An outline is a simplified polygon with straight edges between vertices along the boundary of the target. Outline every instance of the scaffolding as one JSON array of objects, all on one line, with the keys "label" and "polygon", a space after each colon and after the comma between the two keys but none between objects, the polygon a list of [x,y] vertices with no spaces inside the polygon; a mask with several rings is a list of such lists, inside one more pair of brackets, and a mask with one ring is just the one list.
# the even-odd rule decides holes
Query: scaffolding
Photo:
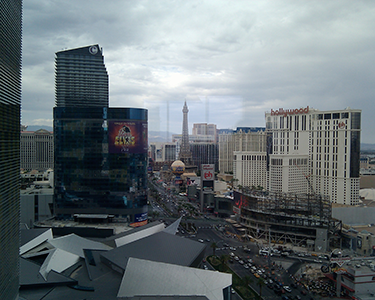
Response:
[{"label": "scaffolding", "polygon": [[[246,228],[247,235],[256,239],[262,239],[269,240],[275,244],[291,243],[296,246],[304,246],[310,248],[314,246],[317,242],[318,236],[328,244],[329,235],[337,235],[337,231],[341,231],[341,222],[331,218],[331,204],[328,197],[312,194],[303,194],[285,193],[277,192],[275,193],[243,189],[241,194],[237,195],[237,199],[240,199],[241,207],[240,224]],[[327,248],[326,246],[321,248]]]}]

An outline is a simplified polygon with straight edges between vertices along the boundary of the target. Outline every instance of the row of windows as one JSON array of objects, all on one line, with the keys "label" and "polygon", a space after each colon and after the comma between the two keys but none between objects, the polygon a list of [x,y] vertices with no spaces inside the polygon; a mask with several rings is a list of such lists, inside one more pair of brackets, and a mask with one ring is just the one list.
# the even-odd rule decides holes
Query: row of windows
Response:
[{"label": "row of windows", "polygon": [[307,165],[308,163],[308,161],[306,157],[305,159],[299,158],[295,158],[293,159],[289,159],[289,163],[290,167],[292,165],[300,166],[303,165]]},{"label": "row of windows", "polygon": [[[266,161],[266,156],[256,155],[242,155],[242,160],[244,161],[249,160],[251,160],[256,161],[254,160],[262,161]],[[234,160],[236,160],[236,154],[234,157]]]},{"label": "row of windows", "polygon": [[[349,118],[349,114],[348,112],[344,112],[342,113],[333,113],[317,114],[315,115],[317,120],[321,120],[338,119],[345,119]],[[341,114],[341,118],[340,116]]]}]

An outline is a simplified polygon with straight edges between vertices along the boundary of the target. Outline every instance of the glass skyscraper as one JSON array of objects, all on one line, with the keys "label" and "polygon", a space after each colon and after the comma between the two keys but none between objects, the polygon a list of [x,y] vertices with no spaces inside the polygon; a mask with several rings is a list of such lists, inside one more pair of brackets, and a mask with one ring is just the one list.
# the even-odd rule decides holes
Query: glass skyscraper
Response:
[{"label": "glass skyscraper", "polygon": [[[56,106],[54,110],[54,145],[55,212],[56,216],[65,219],[70,218],[75,214],[109,214],[124,218],[130,222],[141,223],[147,219],[147,152],[148,148],[147,119],[147,110],[135,108],[109,108],[108,103],[108,83],[103,58],[99,52],[99,45],[75,49],[56,53]],[[85,60],[79,68],[70,69],[66,67],[81,59]],[[87,76],[96,77],[94,81],[86,80]],[[99,58],[91,60],[86,57],[91,55]]]},{"label": "glass skyscraper", "polygon": [[0,299],[15,299],[18,297],[19,280],[19,243],[20,197],[20,118],[21,96],[21,72],[22,0],[2,0],[0,3],[0,167],[0,258]]}]

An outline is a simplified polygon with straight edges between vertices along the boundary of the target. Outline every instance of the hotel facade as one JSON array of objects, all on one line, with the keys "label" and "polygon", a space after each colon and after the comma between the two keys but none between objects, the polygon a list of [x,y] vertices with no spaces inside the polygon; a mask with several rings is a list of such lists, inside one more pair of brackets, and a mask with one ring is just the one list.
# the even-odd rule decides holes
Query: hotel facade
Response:
[{"label": "hotel facade", "polygon": [[267,132],[272,134],[272,138],[268,140],[267,150],[269,157],[269,191],[276,192],[309,193],[326,195],[330,197],[331,202],[352,205],[358,204],[359,198],[360,143],[361,119],[361,110],[347,108],[343,110],[321,111],[308,107],[284,110],[283,108],[269,112],[265,114]]}]

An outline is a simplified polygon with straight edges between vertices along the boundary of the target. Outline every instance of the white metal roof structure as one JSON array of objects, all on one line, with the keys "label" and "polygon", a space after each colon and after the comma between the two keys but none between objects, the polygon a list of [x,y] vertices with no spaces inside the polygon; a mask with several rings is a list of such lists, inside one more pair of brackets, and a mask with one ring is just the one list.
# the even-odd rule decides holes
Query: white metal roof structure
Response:
[{"label": "white metal roof structure", "polygon": [[119,247],[132,242],[151,235],[158,232],[163,231],[165,227],[164,223],[161,223],[148,228],[147,228],[127,234],[116,239],[115,240],[116,247]]},{"label": "white metal roof structure", "polygon": [[60,249],[56,249],[49,253],[49,254],[45,260],[40,268],[39,272],[43,277],[46,281],[50,271],[53,270],[59,273],[60,273],[67,269],[78,262],[80,258],[79,256]]},{"label": "white metal roof structure", "polygon": [[164,232],[169,233],[175,235],[177,231],[179,226],[182,219],[182,217],[181,217],[178,219],[166,228],[165,227]]},{"label": "white metal roof structure", "polygon": [[102,243],[83,238],[74,234],[71,234],[64,236],[50,240],[49,243],[55,247],[66,251],[67,252],[77,255],[82,258],[85,258],[84,254],[83,249],[102,250],[111,250],[111,247]]},{"label": "white metal roof structure", "polygon": [[36,247],[46,241],[49,240],[53,239],[52,229],[34,229],[32,230],[21,230],[21,240],[20,255],[22,255],[32,249]]},{"label": "white metal roof structure", "polygon": [[122,280],[117,297],[152,296],[205,296],[211,300],[223,300],[223,289],[232,285],[232,275],[230,274],[175,265],[133,258],[129,258],[128,264],[124,274]]}]

